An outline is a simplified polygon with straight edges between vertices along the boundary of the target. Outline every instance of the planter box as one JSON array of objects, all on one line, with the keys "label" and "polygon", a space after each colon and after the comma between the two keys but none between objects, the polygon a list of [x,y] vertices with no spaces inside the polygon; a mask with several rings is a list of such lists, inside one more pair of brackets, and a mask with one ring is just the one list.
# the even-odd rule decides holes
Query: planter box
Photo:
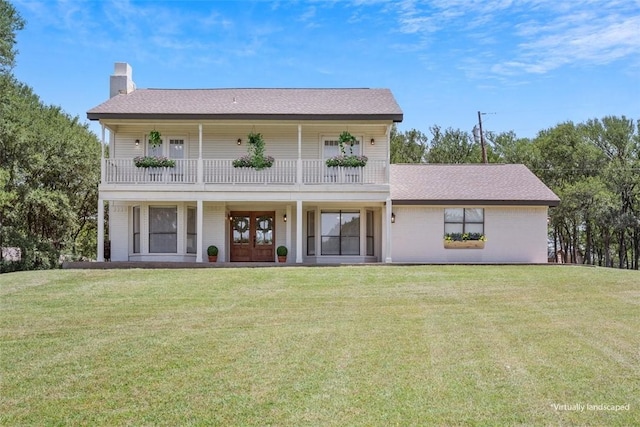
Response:
[{"label": "planter box", "polygon": [[464,241],[444,241],[444,249],[483,249],[485,245],[485,242],[480,240],[468,240]]}]

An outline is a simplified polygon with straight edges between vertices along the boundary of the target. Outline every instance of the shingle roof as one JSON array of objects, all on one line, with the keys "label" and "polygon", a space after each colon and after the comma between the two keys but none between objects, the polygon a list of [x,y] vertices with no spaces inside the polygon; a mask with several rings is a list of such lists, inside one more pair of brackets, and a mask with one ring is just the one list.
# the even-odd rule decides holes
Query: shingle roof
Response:
[{"label": "shingle roof", "polygon": [[88,119],[95,120],[106,118],[121,118],[156,119],[161,118],[192,119],[318,119],[323,120],[357,119],[402,121],[403,113],[389,89],[281,89],[260,88],[256,89],[138,89],[128,94],[119,94],[87,112]]},{"label": "shingle roof", "polygon": [[417,204],[458,205],[462,204],[509,205],[536,205],[557,206],[560,199],[525,166],[520,164],[467,164],[463,165],[417,164],[404,165],[392,164],[390,170],[391,198],[394,204]]}]

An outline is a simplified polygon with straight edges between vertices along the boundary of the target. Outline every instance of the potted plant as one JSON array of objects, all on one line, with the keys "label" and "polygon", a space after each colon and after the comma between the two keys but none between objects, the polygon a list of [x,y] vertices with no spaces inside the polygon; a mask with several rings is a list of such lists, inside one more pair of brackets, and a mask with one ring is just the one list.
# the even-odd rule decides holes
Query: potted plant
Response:
[{"label": "potted plant", "polygon": [[444,249],[483,249],[485,245],[486,237],[483,233],[447,233],[444,237]]},{"label": "potted plant", "polygon": [[213,245],[212,245],[207,248],[207,251],[209,262],[217,262],[218,250],[217,246]]},{"label": "potted plant", "polygon": [[157,147],[158,146],[162,143],[161,134],[159,131],[154,130],[150,132],[148,136],[148,140],[149,144],[153,147]]},{"label": "potted plant", "polygon": [[168,168],[177,166],[175,160],[166,157],[152,156],[139,156],[134,158],[134,163],[136,167],[141,168]]},{"label": "potted plant", "polygon": [[287,257],[288,251],[287,247],[283,246],[279,246],[278,248],[277,246],[276,252],[278,257],[278,261],[281,263],[286,263],[286,259]]}]

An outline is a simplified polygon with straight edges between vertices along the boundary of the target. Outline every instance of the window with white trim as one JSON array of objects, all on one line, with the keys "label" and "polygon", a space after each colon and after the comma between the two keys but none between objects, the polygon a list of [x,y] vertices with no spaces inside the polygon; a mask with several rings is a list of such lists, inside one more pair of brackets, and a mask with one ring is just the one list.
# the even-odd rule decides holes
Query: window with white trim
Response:
[{"label": "window with white trim", "polygon": [[[325,136],[323,143],[323,158],[328,159],[332,157],[338,156],[342,154],[340,150],[339,142],[337,137],[333,138],[326,138]],[[357,137],[355,142],[352,146],[348,145],[344,147],[346,155],[354,155],[358,156],[361,155],[361,138]]]},{"label": "window with white trim", "polygon": [[140,248],[140,229],[141,225],[140,216],[140,206],[134,206],[132,209],[132,213],[133,249],[133,253],[140,253],[141,249]]},{"label": "window with white trim", "polygon": [[338,211],[323,211],[321,214],[321,255],[360,255],[360,212]]},{"label": "window with white trim", "polygon": [[177,253],[177,206],[149,206],[149,253]]},{"label": "window with white trim", "polygon": [[187,207],[187,237],[186,252],[193,254],[197,253],[197,238],[196,215],[196,207]]},{"label": "window with white trim", "polygon": [[316,251],[315,244],[316,240],[315,239],[316,232],[315,231],[315,211],[308,211],[307,214],[307,255],[312,256],[316,255]]},{"label": "window with white trim", "polygon": [[163,140],[161,140],[161,141],[158,145],[154,146],[153,146],[149,144],[147,146],[147,154],[148,156],[157,157],[163,157],[164,155]]},{"label": "window with white trim", "polygon": [[178,139],[171,138],[169,141],[169,158],[174,159],[185,159],[185,144],[184,139]]},{"label": "window with white trim", "polygon": [[366,256],[373,256],[375,251],[374,248],[374,222],[373,220],[374,216],[373,211],[368,210],[366,213]]},{"label": "window with white trim", "polygon": [[445,234],[457,233],[461,234],[470,233],[475,233],[484,234],[484,209],[480,208],[446,208],[444,211],[444,230]]}]

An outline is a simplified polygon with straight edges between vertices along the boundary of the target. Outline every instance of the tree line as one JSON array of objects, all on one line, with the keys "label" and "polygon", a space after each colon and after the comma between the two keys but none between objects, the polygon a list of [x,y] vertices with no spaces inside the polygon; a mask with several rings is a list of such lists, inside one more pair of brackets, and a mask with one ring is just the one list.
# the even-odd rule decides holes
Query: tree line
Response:
[{"label": "tree line", "polygon": [[15,43],[16,32],[24,28],[24,21],[9,2],[0,0],[0,248],[20,248],[20,261],[12,261],[15,253],[9,256],[7,250],[0,257],[0,272],[57,267],[62,258],[93,258],[96,252],[97,187],[100,174],[100,141],[78,118],[69,116],[60,107],[44,104],[30,87],[18,81],[12,74],[16,56]]},{"label": "tree line", "polygon": [[[639,270],[640,248],[640,121],[624,117],[607,116],[577,124],[565,122],[539,132],[535,138],[518,138],[514,132],[493,133],[488,131],[485,135],[488,163],[523,163],[560,197],[561,201],[558,207],[550,209],[550,237],[554,254],[560,261]],[[481,163],[482,156],[480,143],[468,132],[453,128],[443,129],[433,125],[429,130],[430,136],[414,129],[401,133],[394,127],[391,134],[391,163]]]}]

